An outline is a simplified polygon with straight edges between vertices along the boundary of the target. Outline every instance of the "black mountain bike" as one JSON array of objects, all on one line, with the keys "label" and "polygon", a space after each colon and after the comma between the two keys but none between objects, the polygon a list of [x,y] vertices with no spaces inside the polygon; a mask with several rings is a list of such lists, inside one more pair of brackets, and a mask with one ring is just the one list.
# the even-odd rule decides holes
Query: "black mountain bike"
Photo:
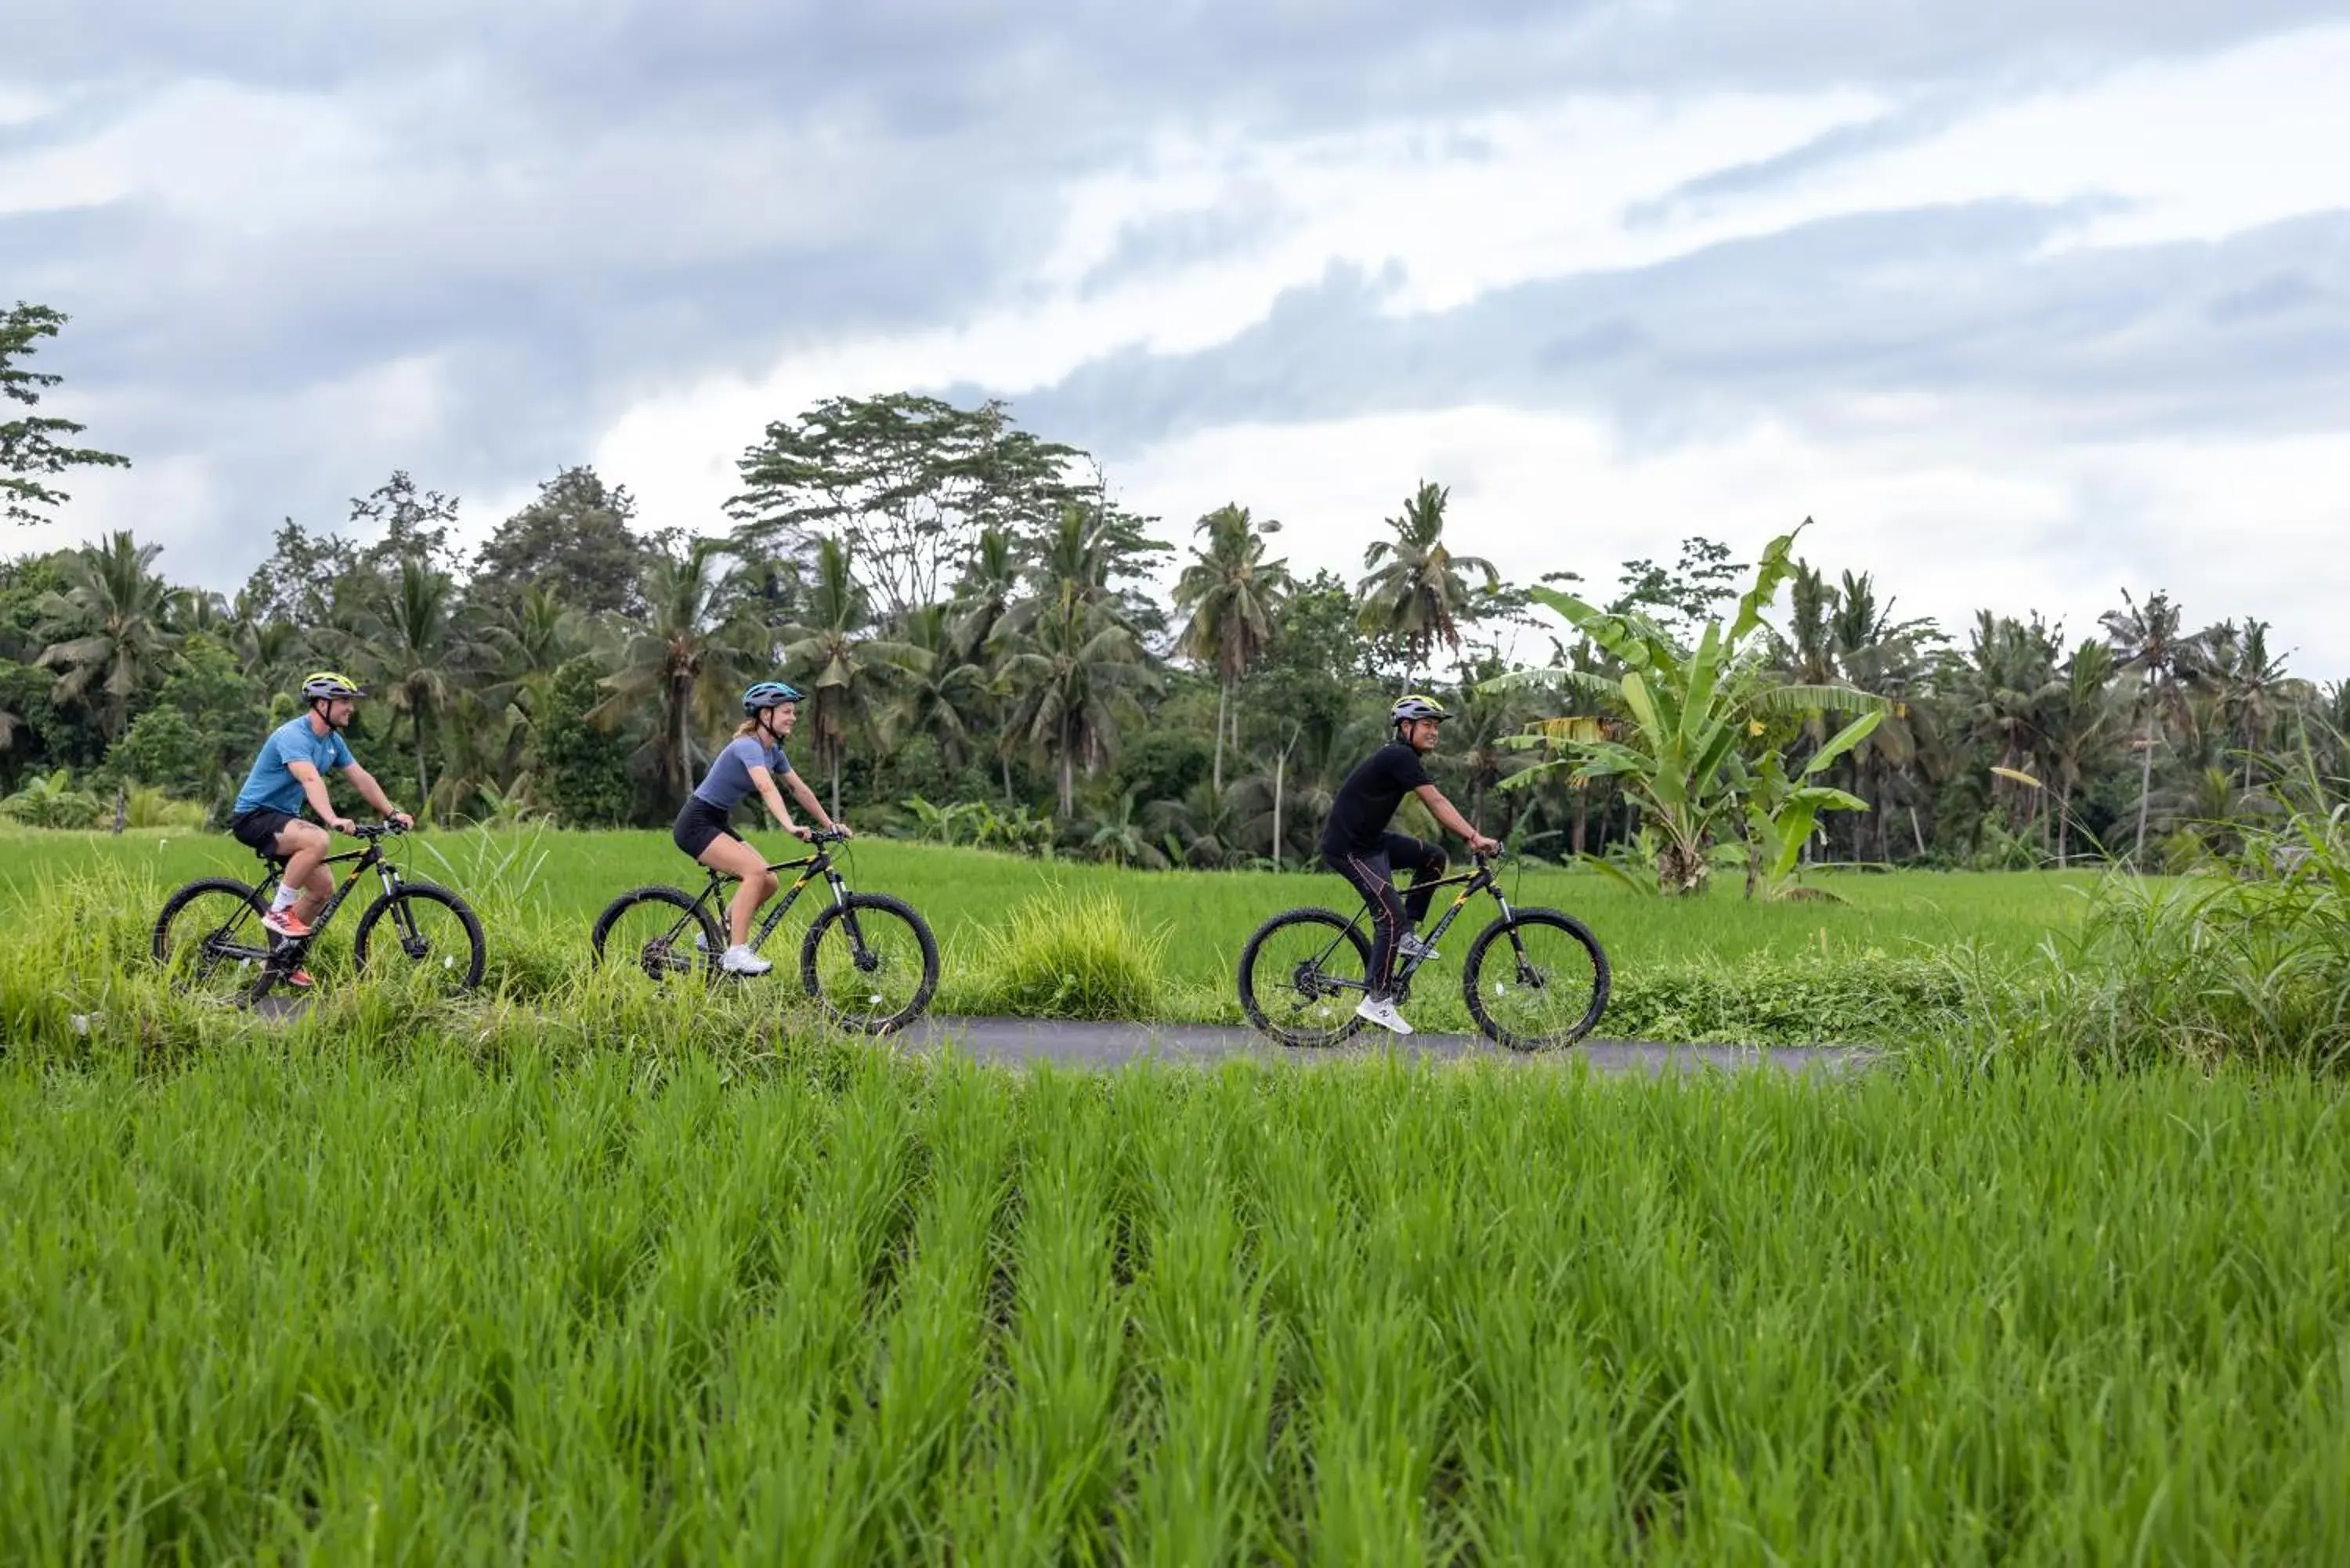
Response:
[{"label": "black mountain bike", "polygon": [[326,865],[353,864],[302,939],[283,938],[261,925],[286,861],[266,851],[256,851],[269,870],[257,888],[230,877],[204,877],[181,888],[166,900],[153,930],[152,954],[178,985],[247,1003],[259,1001],[292,976],[368,870],[376,870],[383,891],[360,915],[353,940],[353,967],[363,973],[373,958],[387,965],[404,960],[419,974],[436,977],[452,992],[470,991],[482,980],[486,945],[478,918],[456,893],[432,883],[409,879],[385,853],[384,840],[405,832],[399,824],[356,824],[351,836],[364,841],[365,848],[327,857]]},{"label": "black mountain bike", "polygon": [[[1609,963],[1596,936],[1579,921],[1558,910],[1541,908],[1513,909],[1502,892],[1492,859],[1480,857],[1470,872],[1439,879],[1430,887],[1461,886],[1460,895],[1421,940],[1431,951],[1475,893],[1491,892],[1501,914],[1475,936],[1466,956],[1461,993],[1471,1016],[1486,1037],[1511,1049],[1532,1050],[1569,1044],[1589,1034],[1604,1012],[1610,986]],[[1250,1022],[1276,1040],[1292,1046],[1328,1046],[1343,1042],[1364,1024],[1354,1010],[1368,990],[1370,910],[1367,902],[1349,919],[1325,907],[1295,909],[1272,917],[1253,934],[1242,954],[1238,971],[1239,997]],[[1412,977],[1428,960],[1398,954],[1394,973],[1394,999],[1399,1007],[1409,997]]]},{"label": "black mountain bike", "polygon": [[[831,850],[822,847],[807,858],[768,865],[769,872],[801,872],[775,900],[746,944],[755,952],[767,941],[806,886],[819,875],[828,882],[834,901],[812,919],[800,947],[802,985],[837,1023],[870,1033],[885,1035],[920,1016],[935,992],[940,971],[936,941],[924,919],[907,903],[888,895],[851,892]],[[659,984],[691,978],[698,969],[712,983],[721,977],[720,958],[727,940],[721,927],[735,877],[712,869],[698,897],[672,886],[639,887],[616,898],[596,919],[591,940],[597,965],[610,961]],[[846,834],[816,833],[813,843],[845,843]]]}]

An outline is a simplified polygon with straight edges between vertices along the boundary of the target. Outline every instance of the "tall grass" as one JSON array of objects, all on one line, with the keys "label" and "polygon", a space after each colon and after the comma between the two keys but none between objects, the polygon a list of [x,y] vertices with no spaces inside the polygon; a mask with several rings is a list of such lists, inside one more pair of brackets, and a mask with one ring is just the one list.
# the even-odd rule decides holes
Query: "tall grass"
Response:
[{"label": "tall grass", "polygon": [[2046,940],[2040,962],[2019,974],[1999,968],[1975,983],[1969,1031],[1978,1053],[1987,1057],[2023,1050],[2053,1050],[2106,1067],[2131,1068],[2171,1058],[2209,1064],[2228,1059],[2334,1071],[2350,1063],[2350,806],[2298,813],[2277,829],[2251,833],[2243,848],[2184,878],[2156,880],[2118,874],[2095,889],[2079,927]]},{"label": "tall grass", "polygon": [[1169,929],[1147,928],[1125,901],[1107,892],[1081,896],[1065,888],[1049,888],[1002,910],[996,924],[982,929],[963,950],[973,972],[960,980],[953,998],[972,1012],[1056,1018],[1149,1020],[1159,1016],[1169,997],[1163,961]]},{"label": "tall grass", "polygon": [[913,1064],[779,1037],[763,1056],[605,1050],[413,1019],[238,1035],[163,1073],[103,1030],[76,1071],[12,1057],[0,1081],[0,1559],[1150,1562],[2345,1562],[2350,1547],[2350,1152],[2336,1094],[2306,1079],[2166,1070],[2086,1081],[2048,1060],[1988,1077],[1918,1067],[1825,1084],[1756,1075],[1643,1082],[1346,1062],[1312,1074],[1145,1068],[1091,1079]]},{"label": "tall grass", "polygon": [[[1846,905],[1749,905],[1731,892],[1688,901],[1633,897],[1598,877],[1534,868],[1510,886],[1514,902],[1562,906],[1587,919],[1615,962],[1616,994],[1604,1032],[1671,1040],[1733,1039],[1766,1043],[1918,1038],[1940,1028],[1952,993],[1935,955],[1967,943],[2001,970],[2025,961],[2043,939],[2073,929],[2084,912],[2086,876],[1906,874],[1839,877]],[[1271,913],[1302,903],[1344,904],[1350,896],[1336,877],[1320,874],[1151,874],[924,846],[859,840],[853,847],[854,885],[899,894],[925,912],[941,943],[941,1011],[1080,1011],[1097,1005],[1055,977],[1092,971],[1093,964],[1055,966],[1040,929],[1015,953],[1006,913],[1024,904],[1083,921],[1114,909],[1124,950],[1101,954],[1117,977],[1102,1007],[1117,1014],[1148,1007],[1159,1019],[1239,1023],[1232,968],[1249,932]],[[620,888],[646,881],[700,882],[663,835],[531,830],[427,834],[396,846],[411,873],[452,886],[482,913],[490,945],[484,989],[517,1002],[566,1007],[588,964],[587,932],[598,909]],[[75,835],[0,832],[0,943],[72,928],[60,914],[60,888],[110,888],[134,937],[172,887],[196,875],[251,875],[254,859],[223,836]],[[1473,906],[1445,940],[1443,961],[1420,971],[1409,1013],[1421,1028],[1466,1032],[1471,1026],[1459,996],[1459,966],[1491,907]],[[806,898],[768,947],[782,977],[757,993],[785,1010],[799,939],[817,898]],[[317,968],[330,990],[368,888],[325,937]]]}]

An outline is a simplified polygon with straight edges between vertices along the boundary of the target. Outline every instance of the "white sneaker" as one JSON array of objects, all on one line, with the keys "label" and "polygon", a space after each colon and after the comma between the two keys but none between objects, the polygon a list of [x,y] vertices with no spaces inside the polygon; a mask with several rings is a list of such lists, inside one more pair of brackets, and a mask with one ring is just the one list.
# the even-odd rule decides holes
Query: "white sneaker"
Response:
[{"label": "white sneaker", "polygon": [[1415,932],[1406,932],[1398,939],[1398,951],[1401,956],[1417,961],[1430,961],[1440,956],[1436,950],[1430,946]]},{"label": "white sneaker", "polygon": [[1357,1007],[1356,1015],[1392,1033],[1401,1035],[1413,1033],[1412,1026],[1401,1017],[1391,999],[1367,996]]},{"label": "white sneaker", "polygon": [[737,944],[727,948],[721,956],[720,966],[726,972],[743,975],[757,975],[768,972],[773,967],[771,962],[757,956],[748,946]]}]

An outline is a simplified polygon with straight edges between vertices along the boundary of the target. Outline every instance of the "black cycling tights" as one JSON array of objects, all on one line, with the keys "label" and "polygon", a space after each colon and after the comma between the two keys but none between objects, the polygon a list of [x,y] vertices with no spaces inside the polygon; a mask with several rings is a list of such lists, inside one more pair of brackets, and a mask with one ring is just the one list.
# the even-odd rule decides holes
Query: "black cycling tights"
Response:
[{"label": "black cycling tights", "polygon": [[[1434,891],[1428,885],[1443,875],[1449,861],[1442,848],[1395,832],[1383,835],[1379,850],[1370,854],[1325,855],[1325,865],[1347,878],[1368,902],[1373,919],[1373,940],[1368,981],[1373,996],[1388,995],[1398,937],[1406,929],[1415,929],[1426,916]],[[1408,892],[1399,896],[1392,880],[1396,869],[1409,868],[1413,877]]]}]

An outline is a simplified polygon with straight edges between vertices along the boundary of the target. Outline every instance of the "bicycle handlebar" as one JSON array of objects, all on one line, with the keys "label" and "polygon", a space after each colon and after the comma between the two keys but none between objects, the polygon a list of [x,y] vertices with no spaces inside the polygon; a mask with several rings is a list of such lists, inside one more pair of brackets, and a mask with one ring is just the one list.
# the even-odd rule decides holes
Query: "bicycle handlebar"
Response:
[{"label": "bicycle handlebar", "polygon": [[386,820],[380,823],[369,824],[354,822],[349,836],[365,841],[377,841],[386,837],[402,835],[411,829],[395,822]]}]

